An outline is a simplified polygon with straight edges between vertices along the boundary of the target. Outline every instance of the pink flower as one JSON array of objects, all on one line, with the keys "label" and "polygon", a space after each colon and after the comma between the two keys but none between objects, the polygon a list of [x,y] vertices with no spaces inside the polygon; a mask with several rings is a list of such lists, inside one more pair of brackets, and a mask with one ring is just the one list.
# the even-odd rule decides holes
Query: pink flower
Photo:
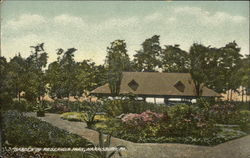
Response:
[{"label": "pink flower", "polygon": [[140,114],[136,114],[130,113],[123,116],[125,117],[122,117],[122,122],[126,123],[126,124],[143,125],[149,123],[154,122],[162,118],[163,118],[164,115],[162,114],[157,113],[153,112],[150,111],[150,110],[146,110],[148,111],[143,112]]}]

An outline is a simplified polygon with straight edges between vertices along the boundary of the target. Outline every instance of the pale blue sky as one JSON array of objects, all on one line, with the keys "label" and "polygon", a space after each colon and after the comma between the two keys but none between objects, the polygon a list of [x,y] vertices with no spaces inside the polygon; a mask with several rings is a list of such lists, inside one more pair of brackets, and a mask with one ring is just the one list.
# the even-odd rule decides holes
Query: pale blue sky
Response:
[{"label": "pale blue sky", "polygon": [[19,52],[26,58],[30,53],[29,46],[44,42],[45,48],[49,54],[49,61],[56,60],[56,55],[55,50],[60,47],[65,49],[73,47],[77,48],[76,57],[78,61],[91,58],[99,64],[103,63],[106,53],[106,48],[112,40],[120,39],[124,39],[127,43],[128,52],[131,58],[136,51],[141,48],[140,44],[146,39],[156,34],[160,36],[160,41],[162,46],[172,44],[180,44],[181,49],[188,50],[192,42],[197,42],[207,45],[211,45],[216,47],[220,47],[231,41],[235,40],[242,49],[241,54],[249,54],[249,2],[232,2],[226,1],[218,2],[214,1],[202,2],[186,2],[182,1],[178,2],[167,2],[163,1],[153,2],[142,1],[140,2],[122,1],[118,2],[112,1],[101,2],[67,1],[6,1],[1,5],[2,47],[2,55],[8,58],[12,57]]}]

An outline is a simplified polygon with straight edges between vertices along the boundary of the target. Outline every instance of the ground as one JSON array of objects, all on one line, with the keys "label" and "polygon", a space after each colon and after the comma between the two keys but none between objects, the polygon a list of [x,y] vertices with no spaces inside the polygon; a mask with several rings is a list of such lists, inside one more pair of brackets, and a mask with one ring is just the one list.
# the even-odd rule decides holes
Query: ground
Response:
[{"label": "ground", "polygon": [[[212,147],[192,145],[180,144],[174,144],[168,143],[164,144],[150,143],[135,143],[123,140],[116,138],[112,138],[112,146],[117,145],[125,145],[128,149],[127,151],[123,151],[123,158],[250,158],[250,135],[234,140],[218,145]],[[46,117],[40,117],[39,119],[43,120],[50,123],[55,126],[66,130],[73,133],[77,134],[95,143],[98,143],[98,134],[96,131],[92,130],[86,128],[86,124],[82,122],[72,122],[65,120],[60,119],[60,114],[46,114]],[[26,115],[35,116],[35,113],[30,113]]]}]

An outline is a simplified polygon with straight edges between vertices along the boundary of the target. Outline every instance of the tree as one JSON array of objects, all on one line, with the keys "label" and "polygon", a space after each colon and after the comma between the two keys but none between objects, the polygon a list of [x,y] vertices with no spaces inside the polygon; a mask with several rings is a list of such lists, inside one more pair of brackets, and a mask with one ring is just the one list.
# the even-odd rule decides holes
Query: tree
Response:
[{"label": "tree", "polygon": [[63,91],[62,86],[64,81],[63,74],[62,76],[63,71],[60,66],[58,62],[57,61],[53,61],[55,62],[50,63],[47,70],[46,71],[46,76],[48,83],[49,91],[49,95],[53,98],[62,98],[63,96]]},{"label": "tree", "polygon": [[127,53],[126,44],[124,40],[116,40],[112,42],[111,43],[110,47],[107,47],[107,54],[105,62],[106,67],[108,71],[108,76],[107,78],[112,95],[113,94],[118,94],[120,89],[120,84],[122,77],[122,71],[129,71],[131,70],[131,66],[129,57]]},{"label": "tree", "polygon": [[221,64],[224,69],[223,71],[225,75],[225,82],[226,88],[224,89],[228,91],[231,90],[231,97],[229,98],[232,98],[232,90],[234,91],[238,90],[237,89],[240,85],[240,79],[237,73],[240,67],[241,63],[241,59],[242,55],[238,52],[240,52],[240,49],[235,41],[231,42],[230,42],[220,49],[222,52]]},{"label": "tree", "polygon": [[202,89],[204,85],[203,83],[206,81],[207,81],[207,75],[204,70],[206,69],[206,60],[208,60],[207,55],[208,57],[209,48],[204,46],[201,44],[194,43],[191,47],[189,52],[190,64],[190,73],[194,81],[194,83],[197,97],[202,95]]},{"label": "tree", "polygon": [[75,74],[76,63],[74,59],[74,54],[77,49],[73,48],[69,48],[69,49],[65,51],[61,48],[57,49],[57,54],[58,56],[57,61],[55,61],[50,64],[49,64],[47,72],[46,71],[50,91],[49,95],[53,98],[61,98],[68,97],[72,95],[74,95],[74,88],[76,80],[75,77],[76,72]]},{"label": "tree", "polygon": [[134,66],[137,71],[147,71],[151,72],[152,71],[156,71],[157,67],[161,66],[160,65],[159,56],[161,53],[161,48],[159,40],[160,36],[156,35],[155,35],[150,38],[145,40],[142,44],[142,49],[136,52],[136,53],[134,56],[134,61],[133,59]]},{"label": "tree", "polygon": [[12,58],[8,64],[8,81],[11,87],[12,92],[12,96],[17,97],[20,103],[20,93],[25,90],[25,84],[24,84],[26,79],[25,68],[25,59],[21,57],[20,52],[18,55]]},{"label": "tree", "polygon": [[167,45],[166,44],[165,49],[163,49],[161,55],[160,54],[161,60],[161,66],[164,72],[188,72],[188,71],[190,65],[188,53],[185,51],[180,49],[178,44],[173,46],[171,45]]},{"label": "tree", "polygon": [[244,100],[244,95],[246,95],[246,99],[245,99],[247,102],[247,95],[249,95],[250,91],[250,55],[246,55],[241,61],[240,66],[240,68],[235,75],[236,76],[237,76],[239,80],[240,78],[240,83],[242,87],[241,96],[242,94],[242,103]]},{"label": "tree", "polygon": [[2,117],[4,112],[9,109],[11,102],[12,104],[12,99],[10,94],[11,92],[11,87],[8,82],[8,64],[5,58],[4,57],[0,57],[0,157],[2,154],[2,150],[3,136],[2,123],[3,119]]},{"label": "tree", "polygon": [[97,66],[96,66],[95,62],[91,62],[90,60],[84,60],[81,62],[77,63],[77,65],[76,72],[77,70],[76,77],[77,83],[75,89],[76,87],[76,92],[77,96],[82,96],[85,90],[90,91],[104,84],[105,80],[105,76],[106,72],[104,66],[101,65]]},{"label": "tree", "polygon": [[197,95],[199,97],[202,93],[202,88],[204,85],[220,93],[229,90],[236,90],[240,85],[239,77],[237,73],[240,66],[241,56],[239,53],[241,49],[237,45],[235,41],[229,43],[225,46],[220,48],[211,48],[209,45],[208,47],[201,44],[194,43],[191,47],[189,52],[190,64],[190,73],[194,81]]},{"label": "tree", "polygon": [[25,75],[26,73],[25,92],[25,96],[27,100],[33,101],[37,99],[40,101],[40,97],[45,95],[46,89],[46,83],[44,69],[46,67],[47,63],[48,56],[43,47],[45,45],[42,43],[35,46],[30,46],[35,50],[31,51],[31,55],[25,60],[26,64],[26,69]]}]

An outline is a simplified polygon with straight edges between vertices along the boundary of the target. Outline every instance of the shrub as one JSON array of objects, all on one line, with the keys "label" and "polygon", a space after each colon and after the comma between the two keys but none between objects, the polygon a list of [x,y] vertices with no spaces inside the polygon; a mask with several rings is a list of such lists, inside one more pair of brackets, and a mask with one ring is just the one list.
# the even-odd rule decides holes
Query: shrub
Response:
[{"label": "shrub", "polygon": [[238,109],[234,104],[230,104],[228,103],[226,104],[215,104],[212,108],[210,112],[211,113],[211,117],[217,122],[215,123],[224,124],[233,124],[242,126],[243,129],[245,125],[248,129],[247,125],[248,126],[249,125],[250,117],[250,112],[247,110],[238,110]]},{"label": "shrub", "polygon": [[67,112],[62,114],[61,113],[60,118],[63,119],[70,121],[83,121],[83,119],[84,115],[82,113],[76,112]]},{"label": "shrub", "polygon": [[116,119],[112,119],[106,122],[106,126],[100,127],[100,130],[107,133],[114,132],[113,135],[117,137],[135,142],[140,142],[173,143],[181,143],[203,145],[212,145],[217,144],[233,139],[246,135],[247,134],[239,130],[239,129],[246,126],[247,121],[249,126],[249,116],[250,116],[248,111],[240,111],[234,110],[234,107],[230,105],[226,105],[218,108],[221,109],[231,109],[229,110],[238,113],[234,119],[238,124],[242,124],[242,126],[238,126],[237,129],[228,129],[228,127],[224,128],[217,126],[215,117],[214,116],[214,111],[216,106],[206,100],[201,100],[193,105],[192,106],[183,104],[178,105],[164,108],[164,112],[159,113],[148,111],[139,114],[131,113],[126,114],[122,115],[120,121],[117,116]]},{"label": "shrub", "polygon": [[7,145],[21,147],[27,147],[31,146],[36,147],[86,147],[89,143],[87,140],[75,134],[70,134],[70,133],[66,131],[53,126],[48,123],[35,118],[22,115],[22,114],[15,111],[9,111],[4,114],[4,121],[3,130],[4,138],[5,142],[9,142],[4,145]]},{"label": "shrub", "polygon": [[[85,115],[84,112],[67,112],[62,114],[61,113],[60,118],[63,119],[70,121],[84,121],[84,119],[83,119]],[[95,115],[94,119],[100,121],[105,121],[109,118],[107,117],[103,114],[98,114],[96,115]]]},{"label": "shrub", "polygon": [[250,133],[250,111],[248,110],[243,110],[238,113],[238,117],[239,117],[237,122],[240,126],[241,130],[243,130],[245,132]]},{"label": "shrub", "polygon": [[[115,153],[118,153],[120,157],[121,155],[122,157],[121,151],[122,147],[123,149],[127,149],[126,147],[122,145],[119,145],[113,148],[117,148],[117,150],[109,152],[110,151],[97,151],[87,152],[87,155],[91,156],[89,157],[102,158],[109,158],[113,157]],[[99,141],[98,145],[94,145],[96,149],[97,148],[110,148],[111,142],[111,135],[106,136],[106,139],[104,139],[104,136],[102,132],[98,131],[99,135]]]},{"label": "shrub", "polygon": [[162,112],[166,110],[168,108],[164,105],[155,104],[151,103],[148,103],[144,101],[128,100],[128,99],[126,100],[108,100],[104,101],[104,109],[107,114],[112,117],[114,117],[118,116],[122,114],[135,113],[141,113],[147,110],[149,110],[153,112]]},{"label": "shrub", "polygon": [[10,109],[15,110],[22,112],[28,112],[33,111],[33,103],[28,101],[24,99],[20,99],[20,101],[19,101],[16,99],[14,99]]},{"label": "shrub", "polygon": [[87,124],[87,128],[91,128],[98,122],[100,121],[95,119],[95,118],[97,114],[103,112],[103,105],[99,102],[91,102],[85,101],[81,103],[80,108],[82,112],[82,113],[84,116],[82,117],[84,122]]},{"label": "shrub", "polygon": [[152,112],[148,110],[140,114],[135,114],[131,113],[127,114],[123,117],[122,118],[122,122],[124,122],[126,124],[138,126],[142,126],[148,123],[154,123],[163,118],[163,114],[160,114]]},{"label": "shrub", "polygon": [[51,108],[49,111],[49,112],[54,113],[63,114],[61,113],[69,112],[70,110],[67,105],[68,105],[68,102],[59,100],[54,101],[56,102],[51,102],[49,103]]},{"label": "shrub", "polygon": [[117,123],[117,131],[121,131],[115,134],[123,138],[136,141],[136,139],[143,142],[143,139],[154,137],[186,137],[190,136],[195,138],[210,137],[214,136],[218,131],[218,127],[214,127],[214,121],[209,119],[205,114],[203,110],[200,110],[195,107],[190,106],[186,105],[175,105],[177,106],[170,107],[163,113],[157,113],[149,111],[146,111],[140,114],[125,114],[121,120],[121,124]]}]

